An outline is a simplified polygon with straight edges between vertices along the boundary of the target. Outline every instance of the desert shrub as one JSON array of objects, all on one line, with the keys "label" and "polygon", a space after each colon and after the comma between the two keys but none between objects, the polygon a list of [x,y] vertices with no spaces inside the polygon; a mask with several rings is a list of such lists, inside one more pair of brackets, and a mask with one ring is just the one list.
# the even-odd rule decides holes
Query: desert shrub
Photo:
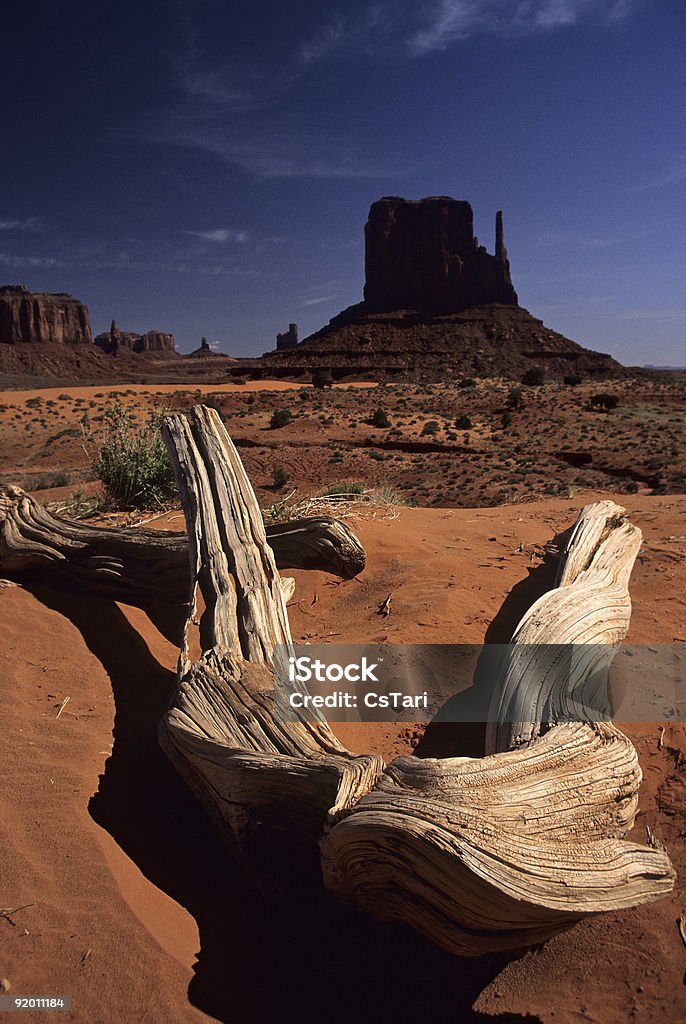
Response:
[{"label": "desert shrub", "polygon": [[364,482],[356,481],[345,481],[331,485],[320,495],[325,497],[343,495],[355,495],[364,493],[365,487]]},{"label": "desert shrub", "polygon": [[273,412],[270,421],[270,429],[278,429],[288,424],[292,418],[292,414],[290,409],[278,409]]},{"label": "desert shrub", "polygon": [[102,483],[107,497],[111,503],[123,508],[152,508],[167,505],[176,495],[175,478],[167,450],[160,432],[162,414],[154,411],[142,426],[136,426],[132,414],[117,402],[105,412],[106,429],[105,440],[97,452],[93,461],[93,468],[97,477]]},{"label": "desert shrub", "polygon": [[512,420],[512,412],[508,410],[505,410],[502,415],[501,420],[501,425],[504,430],[511,424]]},{"label": "desert shrub", "polygon": [[458,380],[458,387],[462,389],[475,388],[476,386],[476,382],[473,378],[465,377]]},{"label": "desert shrub", "polygon": [[539,367],[532,367],[526,371],[522,377],[522,384],[529,386],[538,386],[542,384],[545,378],[545,375],[543,369]]},{"label": "desert shrub", "polygon": [[45,490],[65,486],[70,482],[70,476],[68,472],[63,470],[56,470],[32,475],[24,479],[24,487],[28,490],[32,491]]},{"label": "desert shrub", "polygon": [[391,422],[385,410],[381,407],[378,407],[371,416],[369,421],[372,426],[379,428],[388,428],[391,426]]},{"label": "desert shrub", "polygon": [[439,423],[435,420],[429,420],[424,423],[421,433],[423,435],[433,435],[439,432]]},{"label": "desert shrub", "polygon": [[507,404],[510,410],[521,410],[524,405],[524,398],[522,389],[518,387],[514,388],[511,388],[508,393]]},{"label": "desert shrub", "polygon": [[312,385],[316,388],[322,388],[331,387],[333,384],[333,379],[331,371],[327,369],[320,368],[315,370],[312,377]]},{"label": "desert shrub", "polygon": [[455,421],[455,427],[460,430],[469,430],[473,428],[473,423],[470,417],[466,414],[462,414],[457,417]]},{"label": "desert shrub", "polygon": [[619,400],[617,396],[609,393],[598,393],[590,397],[589,403],[591,408],[598,409],[608,412],[616,408],[619,403]]},{"label": "desert shrub", "polygon": [[581,375],[572,373],[564,376],[563,381],[565,385],[574,386],[578,386],[582,381]]},{"label": "desert shrub", "polygon": [[43,400],[41,396],[35,396],[27,400],[25,404],[27,408],[36,408],[41,405]]},{"label": "desert shrub", "polygon": [[279,465],[274,468],[272,476],[273,489],[279,489],[285,486],[289,479],[288,471],[283,466]]}]

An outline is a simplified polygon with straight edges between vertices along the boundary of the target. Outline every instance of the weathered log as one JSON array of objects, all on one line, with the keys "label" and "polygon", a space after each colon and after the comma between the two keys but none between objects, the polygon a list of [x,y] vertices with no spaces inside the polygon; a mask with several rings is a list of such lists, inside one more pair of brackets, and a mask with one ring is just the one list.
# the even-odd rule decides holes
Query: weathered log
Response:
[{"label": "weathered log", "polygon": [[[560,723],[526,745],[482,758],[396,759],[385,772],[379,757],[355,757],[343,749],[324,721],[283,722],[275,713],[273,681],[275,650],[290,650],[290,635],[277,573],[247,476],[218,416],[203,408],[167,420],[166,437],[176,469],[188,526],[193,597],[184,640],[178,690],[159,732],[164,748],[246,857],[255,833],[287,827],[314,839],[328,829],[320,844],[324,882],[333,891],[382,918],[407,922],[447,950],[468,956],[543,941],[585,915],[654,900],[672,889],[673,871],[664,850],[622,841],[633,821],[640,770],[633,746],[610,724]],[[579,525],[570,543],[561,575],[567,602],[579,600],[578,586],[597,585],[592,600],[605,609],[602,578],[611,589],[628,577],[627,562],[633,560],[635,541],[617,540],[615,521],[607,521],[590,564],[583,547],[588,530]],[[206,606],[198,627],[201,656],[192,662],[195,590],[199,586]],[[551,639],[564,633],[568,607],[563,603],[556,610],[561,626],[551,620]]]},{"label": "weathered log", "polygon": [[[569,721],[575,700],[594,707],[584,689],[613,655],[611,644],[625,636],[630,614],[628,580],[641,540],[640,532],[627,521],[625,511],[606,501],[584,509],[571,535],[560,569],[557,587],[533,605],[515,630],[510,651],[496,684],[487,738],[496,753],[483,758],[397,759],[376,786],[332,828],[322,844],[324,880],[330,889],[381,918],[409,923],[448,951],[469,955],[541,942],[587,914],[620,909],[659,898],[671,890],[675,875],[665,851],[655,845],[647,847],[621,840],[633,825],[641,774],[633,744],[613,725]],[[582,644],[570,674],[568,659],[559,656],[570,644]],[[564,722],[540,736],[546,716]]]},{"label": "weathered log", "polygon": [[571,533],[559,565],[556,586],[533,604],[516,627],[507,656],[494,689],[485,744],[490,752],[508,750],[529,742],[541,732],[543,722],[568,721],[577,711],[602,707],[607,718],[612,710],[596,689],[603,686],[617,645],[627,634],[631,612],[629,578],[642,541],[641,531],[628,521],[625,510],[609,500],[584,507]]},{"label": "weathered log", "polygon": [[[191,597],[180,662],[178,689],[160,728],[161,745],[214,817],[227,828],[230,839],[245,861],[250,861],[255,842],[265,844],[264,832],[275,834],[286,827],[316,843],[329,816],[332,820],[374,784],[384,766],[380,756],[354,756],[341,745],[324,720],[283,722],[275,715],[273,685],[275,651],[291,650],[291,639],[280,579],[253,492],[238,455],[215,411],[200,406],[187,414],[168,417],[163,430],[176,472],[187,524],[191,569]],[[197,638],[193,638],[198,587],[204,602]],[[190,653],[198,641],[202,655],[192,662]]]},{"label": "weathered log", "polygon": [[[0,575],[17,579],[33,579],[49,585],[96,594],[135,605],[159,602],[178,605],[187,601],[189,584],[188,541],[183,533],[137,528],[109,528],[87,525],[51,513],[18,487],[4,485],[0,490]],[[317,517],[267,525],[266,533],[279,569],[319,569],[347,579],[357,575],[365,566],[365,553],[357,537],[347,525],[331,517]]]}]

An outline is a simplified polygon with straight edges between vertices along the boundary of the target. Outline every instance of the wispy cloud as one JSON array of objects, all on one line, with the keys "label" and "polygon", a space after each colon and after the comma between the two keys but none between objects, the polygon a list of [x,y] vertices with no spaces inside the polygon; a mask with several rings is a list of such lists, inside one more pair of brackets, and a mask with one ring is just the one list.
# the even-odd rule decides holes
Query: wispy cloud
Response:
[{"label": "wispy cloud", "polygon": [[320,304],[326,302],[331,301],[337,297],[334,295],[326,295],[320,297],[312,298],[304,301],[300,303],[300,307],[308,307]]},{"label": "wispy cloud", "polygon": [[635,8],[635,0],[521,0],[517,3],[510,0],[434,0],[427,8],[420,27],[408,40],[411,51],[418,55],[448,48],[455,43],[479,34],[528,34],[570,27],[587,19],[607,23],[616,22],[628,16]]},{"label": "wispy cloud", "polygon": [[222,243],[233,242],[244,243],[248,241],[249,236],[247,232],[224,228],[205,230],[206,231],[184,230],[182,233],[215,243]]},{"label": "wispy cloud", "polygon": [[0,231],[37,231],[41,229],[42,225],[40,218],[36,217],[32,217],[24,219],[0,219]]},{"label": "wispy cloud", "polygon": [[110,256],[75,259],[59,256],[16,254],[0,252],[0,266],[20,268],[51,269],[112,270],[146,272],[162,272],[211,276],[248,277],[259,276],[254,268],[216,263],[199,264],[182,258],[163,260],[132,258],[126,253]]}]

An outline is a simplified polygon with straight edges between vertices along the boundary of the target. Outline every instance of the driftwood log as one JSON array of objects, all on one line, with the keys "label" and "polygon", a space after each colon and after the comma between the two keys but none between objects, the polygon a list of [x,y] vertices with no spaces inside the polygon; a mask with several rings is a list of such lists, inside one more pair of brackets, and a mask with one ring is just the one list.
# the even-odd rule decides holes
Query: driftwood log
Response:
[{"label": "driftwood log", "polygon": [[[594,707],[595,687],[617,641],[626,635],[630,613],[628,581],[641,541],[640,531],[628,522],[625,511],[608,501],[585,507],[572,533],[559,568],[558,587],[537,600],[518,625],[494,691],[486,742],[495,753],[482,758],[396,759],[371,791],[329,833],[322,845],[324,879],[330,888],[382,918],[407,922],[446,949],[465,956],[539,942],[588,914],[624,908],[658,898],[671,890],[675,876],[665,851],[656,844],[644,846],[622,840],[634,822],[641,772],[632,742],[611,724],[572,722],[571,708]],[[559,654],[573,644],[573,665]]]},{"label": "driftwood log", "polygon": [[[189,590],[189,564],[188,541],[183,533],[137,528],[107,528],[88,525],[52,514],[17,486],[0,486],[0,575],[16,579],[30,579],[72,590],[83,591],[135,605],[145,605],[151,602],[179,605],[187,602]],[[266,533],[279,569],[297,568],[322,570],[346,579],[357,575],[365,566],[365,550],[347,524],[330,517],[314,517],[266,526]]]},{"label": "driftwood log", "polygon": [[[343,749],[325,723],[280,721],[274,712],[273,673],[275,650],[288,649],[290,635],[277,574],[249,481],[218,416],[201,408],[168,419],[165,434],[176,469],[189,532],[193,597],[180,665],[179,688],[159,733],[164,748],[245,857],[256,834],[286,826],[320,842],[323,877],[327,888],[381,918],[408,923],[445,949],[465,956],[516,948],[544,940],[588,914],[624,908],[659,898],[672,889],[674,874],[665,851],[655,845],[643,846],[622,839],[633,823],[641,774],[634,747],[613,725],[566,722],[539,736],[515,726],[518,749],[499,751],[483,758],[398,759],[385,769],[378,756],[356,757]],[[567,625],[593,609],[617,636],[628,622],[625,588],[637,546],[622,510],[607,506],[600,514],[586,509],[566,551],[559,581],[565,599],[551,607],[547,629],[535,642],[566,643]],[[503,670],[502,703],[525,721],[524,709],[509,694],[519,666],[514,643],[511,665]],[[200,587],[206,609],[200,621],[200,657],[191,661],[195,591]],[[536,669],[533,688],[555,682]],[[536,604],[527,619],[535,621]]]},{"label": "driftwood log", "polygon": [[[331,891],[379,917],[408,923],[445,949],[463,955],[518,948],[547,939],[586,915],[658,899],[672,888],[674,874],[664,849],[625,841],[634,819],[641,774],[634,746],[613,724],[570,721],[570,709],[612,654],[612,644],[625,635],[630,613],[628,582],[641,537],[618,506],[605,502],[584,508],[563,554],[556,588],[535,603],[520,622],[495,685],[488,739],[490,753],[482,758],[399,758],[386,767],[377,755],[356,756],[343,748],[325,721],[283,721],[274,708],[274,660],[289,651],[291,640],[278,567],[311,566],[353,576],[365,562],[362,548],[342,524],[332,527],[334,540],[304,548],[296,537],[301,523],[265,530],[250,483],[218,415],[202,407],[166,420],[165,436],[177,474],[189,537],[146,531],[98,530],[51,516],[15,487],[0,491],[0,573],[19,577],[34,574],[136,604],[166,598],[188,606],[176,695],[159,728],[163,748],[221,827],[237,857],[259,869],[289,834],[301,840]],[[589,645],[572,678],[548,652],[571,643]],[[196,622],[198,589],[204,610]]]},{"label": "driftwood log", "polygon": [[[215,411],[201,406],[187,414],[168,417],[163,430],[174,464],[187,523],[191,573],[190,602],[180,662],[178,691],[160,727],[160,740],[165,751],[221,826],[244,863],[253,863],[284,828],[292,830],[315,844],[328,817],[333,819],[374,785],[384,766],[378,755],[354,756],[341,745],[325,721],[279,722],[274,709],[273,674],[276,651],[290,649],[291,638],[280,579],[252,488],[236,451]],[[205,604],[196,632],[196,600],[198,588]],[[199,647],[201,655],[191,662],[190,650]]]}]

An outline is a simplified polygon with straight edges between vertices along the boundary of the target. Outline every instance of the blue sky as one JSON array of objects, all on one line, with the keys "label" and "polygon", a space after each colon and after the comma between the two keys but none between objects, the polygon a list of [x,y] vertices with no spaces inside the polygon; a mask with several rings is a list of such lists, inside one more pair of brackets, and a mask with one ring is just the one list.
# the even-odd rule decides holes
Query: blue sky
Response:
[{"label": "blue sky", "polygon": [[4,14],[2,78],[4,154],[0,163],[0,283],[24,283],[36,290],[69,291],[87,303],[96,332],[116,318],[123,330],[171,330],[183,351],[196,347],[202,334],[231,354],[257,354],[273,347],[275,333],[296,320],[302,337],[361,297],[364,273],[363,227],[370,203],[384,195],[449,195],[472,202],[478,239],[493,251],[495,210],[504,210],[506,241],[520,302],[556,330],[629,363],[686,363],[686,7],[681,0],[370,0],[323,4],[306,0],[204,0],[103,4],[29,0]]}]

